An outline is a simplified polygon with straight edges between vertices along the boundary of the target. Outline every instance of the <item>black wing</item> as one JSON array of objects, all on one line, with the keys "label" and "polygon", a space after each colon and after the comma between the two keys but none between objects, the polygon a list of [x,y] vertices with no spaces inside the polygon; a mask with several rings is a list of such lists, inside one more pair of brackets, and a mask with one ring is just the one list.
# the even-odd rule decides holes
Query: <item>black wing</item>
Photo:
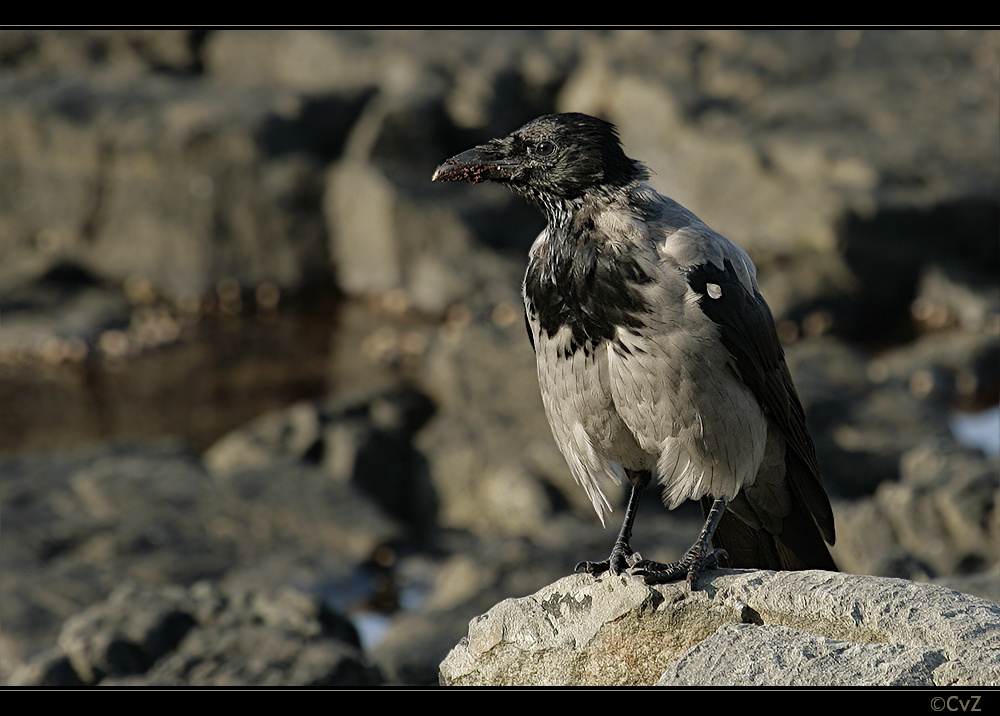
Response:
[{"label": "black wing", "polygon": [[[740,280],[731,262],[727,259],[722,270],[710,262],[688,270],[686,278],[693,290],[701,296],[700,308],[719,327],[720,338],[732,357],[735,369],[758,401],[767,417],[785,437],[787,474],[793,505],[792,513],[785,517],[781,534],[775,535],[781,543],[772,548],[782,568],[790,568],[791,555],[781,559],[782,549],[791,549],[799,541],[802,558],[816,568],[836,569],[823,541],[833,545],[835,537],[832,509],[822,483],[814,446],[806,426],[804,412],[791,379],[770,310],[758,291],[748,290]],[[743,525],[720,525],[718,542],[725,542],[727,535],[753,528]],[[747,506],[740,496],[730,504],[730,512],[737,516]],[[744,543],[750,538],[743,533],[729,540]],[[725,546],[734,560],[739,548]],[[765,567],[760,564],[739,566]]]}]

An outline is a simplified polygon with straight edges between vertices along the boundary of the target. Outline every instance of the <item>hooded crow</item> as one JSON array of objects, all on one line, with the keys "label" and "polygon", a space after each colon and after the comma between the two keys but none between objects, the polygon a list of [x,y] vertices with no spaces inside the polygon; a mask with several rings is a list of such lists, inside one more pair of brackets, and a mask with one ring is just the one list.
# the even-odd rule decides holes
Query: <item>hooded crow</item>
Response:
[{"label": "hooded crow", "polygon": [[[720,566],[782,570],[837,569],[825,543],[834,544],[834,520],[800,402],[789,374],[770,310],[759,292],[754,265],[745,251],[708,227],[690,211],[650,187],[647,167],[625,155],[615,126],[582,113],[540,116],[509,135],[448,158],[434,173],[433,181],[498,182],[533,203],[548,222],[531,247],[523,288],[528,333],[536,355],[541,396],[553,435],[576,481],[585,489],[603,524],[611,508],[603,484],[628,480],[632,487],[621,530],[608,559],[577,564],[577,571],[640,574],[647,583],[662,583],[685,577],[691,587],[700,572]],[[664,564],[643,559],[630,545],[640,495],[654,479],[662,486],[663,501],[670,510],[687,500],[700,500],[706,521],[697,541],[676,563]]]}]

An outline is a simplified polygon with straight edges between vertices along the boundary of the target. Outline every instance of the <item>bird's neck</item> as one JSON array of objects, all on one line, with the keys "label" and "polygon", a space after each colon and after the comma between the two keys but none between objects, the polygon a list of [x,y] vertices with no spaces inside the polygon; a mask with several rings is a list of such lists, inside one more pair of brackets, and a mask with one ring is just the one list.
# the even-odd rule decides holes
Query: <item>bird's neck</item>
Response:
[{"label": "bird's neck", "polygon": [[531,194],[526,197],[544,214],[551,237],[564,236],[571,232],[576,217],[582,213],[600,213],[606,211],[614,211],[625,206],[634,198],[633,192],[640,185],[636,184],[631,186],[610,188],[606,187],[597,187],[589,190],[582,195],[570,198],[556,196],[551,194]]},{"label": "bird's neck", "polygon": [[530,194],[525,197],[540,210],[545,218],[550,234],[555,235],[563,234],[568,231],[575,215],[584,206],[585,200],[584,196],[570,199],[559,197],[549,194]]}]

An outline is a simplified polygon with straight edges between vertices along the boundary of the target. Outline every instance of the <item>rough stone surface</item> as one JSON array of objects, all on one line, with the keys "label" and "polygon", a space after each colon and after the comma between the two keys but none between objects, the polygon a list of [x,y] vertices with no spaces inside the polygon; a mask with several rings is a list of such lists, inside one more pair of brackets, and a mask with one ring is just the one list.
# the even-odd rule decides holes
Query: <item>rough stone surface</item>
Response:
[{"label": "rough stone surface", "polygon": [[852,686],[916,686],[937,685],[933,672],[946,661],[940,652],[930,648],[881,643],[865,644],[834,640],[805,631],[783,626],[759,626],[744,624],[725,624],[669,667],[656,686]]},{"label": "rough stone surface", "polygon": [[706,574],[692,593],[684,583],[650,587],[634,577],[594,578],[586,574],[568,577],[528,597],[506,600],[470,622],[468,634],[441,663],[440,678],[442,685],[769,685],[871,685],[980,686],[995,684],[1000,675],[1000,605],[940,587],[897,580],[816,571],[793,573],[722,571]]}]

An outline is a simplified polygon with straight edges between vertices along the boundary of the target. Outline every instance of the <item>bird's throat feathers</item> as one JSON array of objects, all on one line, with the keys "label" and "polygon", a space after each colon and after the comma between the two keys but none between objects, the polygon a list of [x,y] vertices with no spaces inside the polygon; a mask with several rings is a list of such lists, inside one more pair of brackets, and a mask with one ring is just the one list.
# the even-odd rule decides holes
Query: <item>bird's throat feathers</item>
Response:
[{"label": "bird's throat feathers", "polygon": [[550,223],[533,248],[524,282],[526,309],[545,337],[554,338],[565,328],[569,331],[562,352],[568,356],[580,351],[589,354],[602,342],[616,339],[618,329],[636,330],[644,325],[643,315],[648,309],[641,287],[653,281],[636,256],[635,247],[623,243],[621,237],[628,237],[627,226],[639,218],[627,212],[621,213],[610,211],[606,202],[599,208],[582,201],[571,207],[566,205],[558,223]]}]

